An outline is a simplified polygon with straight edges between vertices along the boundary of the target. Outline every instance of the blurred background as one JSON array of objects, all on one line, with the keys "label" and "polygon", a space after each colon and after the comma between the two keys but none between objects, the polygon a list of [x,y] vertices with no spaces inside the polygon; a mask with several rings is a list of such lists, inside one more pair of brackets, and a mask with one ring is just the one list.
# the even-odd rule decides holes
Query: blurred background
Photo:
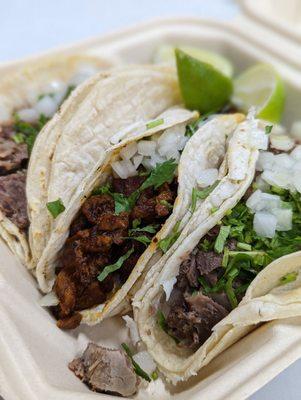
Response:
[{"label": "blurred background", "polygon": [[[14,0],[5,1],[0,0],[0,13],[1,17],[0,28],[1,39],[0,44],[0,61],[7,61],[38,53],[55,47],[79,41],[95,36],[100,35],[131,25],[158,17],[185,16],[193,16],[223,20],[231,20],[239,14],[239,4],[233,0],[108,0]],[[301,398],[301,360],[294,364],[250,398],[254,400],[296,400]],[[277,1],[274,1],[275,7],[277,7]]]}]

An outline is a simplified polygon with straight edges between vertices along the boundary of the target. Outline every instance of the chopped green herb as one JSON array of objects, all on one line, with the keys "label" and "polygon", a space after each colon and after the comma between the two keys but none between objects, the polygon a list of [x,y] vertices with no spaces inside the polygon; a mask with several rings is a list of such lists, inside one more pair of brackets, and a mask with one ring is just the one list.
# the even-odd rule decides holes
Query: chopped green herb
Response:
[{"label": "chopped green herb", "polygon": [[180,224],[181,221],[178,221],[172,231],[171,234],[166,237],[158,242],[158,247],[164,252],[162,253],[166,253],[170,247],[174,244],[180,235],[180,231],[179,233],[178,231]]},{"label": "chopped green herb", "polygon": [[212,207],[210,211],[211,214],[213,214],[218,211],[218,207]]},{"label": "chopped green herb", "polygon": [[195,211],[198,198],[203,200],[206,199],[211,192],[216,188],[219,182],[218,179],[215,183],[208,187],[204,189],[199,190],[195,188],[192,189],[191,211],[192,213]]},{"label": "chopped green herb", "polygon": [[147,246],[147,245],[151,243],[151,241],[147,236],[143,235],[139,236],[134,236],[124,237],[124,239],[136,240],[136,241],[140,242],[145,245]]},{"label": "chopped green herb", "polygon": [[47,96],[53,98],[55,95],[55,93],[51,92],[50,93],[40,94],[37,99],[38,99],[38,101],[42,100],[43,98]]},{"label": "chopped green herb", "polygon": [[136,230],[139,226],[141,223],[141,219],[134,219],[132,223],[133,230]]},{"label": "chopped green herb", "polygon": [[158,310],[157,313],[157,322],[161,329],[166,332],[167,330],[167,325],[165,317],[162,311],[160,310]]},{"label": "chopped green herb", "polygon": [[202,287],[202,292],[206,295],[207,295],[212,292],[212,288],[211,287],[203,276],[199,276],[198,279],[198,280]]},{"label": "chopped green herb", "polygon": [[225,286],[225,290],[230,303],[232,307],[233,308],[237,307],[238,303],[233,287],[233,283],[234,279],[238,276],[239,272],[239,270],[238,269],[234,269],[230,271],[228,275],[228,279]]},{"label": "chopped green herb", "polygon": [[237,248],[242,250],[251,251],[252,251],[252,246],[250,244],[238,242],[237,244]]},{"label": "chopped green herb", "polygon": [[230,233],[230,226],[221,226],[220,230],[215,242],[214,249],[217,253],[221,253],[223,252],[226,241]]},{"label": "chopped green herb", "polygon": [[75,85],[69,85],[67,88],[66,94],[65,95],[61,103],[61,104],[69,97],[71,93],[76,87]]},{"label": "chopped green herb", "polygon": [[143,183],[139,189],[138,189],[140,192],[152,186],[156,189],[166,182],[170,183],[173,179],[177,165],[174,159],[171,159],[156,165],[156,167],[152,170],[150,175],[149,176]]},{"label": "chopped green herb", "polygon": [[121,268],[125,260],[126,261],[128,259],[133,252],[135,248],[131,248],[130,250],[118,259],[116,263],[109,265],[106,266],[98,276],[97,279],[101,282],[110,274],[115,271]]},{"label": "chopped green herb", "polygon": [[268,125],[266,126],[265,127],[265,132],[266,134],[270,134],[273,128],[273,125]]},{"label": "chopped green herb", "polygon": [[158,120],[154,120],[146,124],[146,128],[149,129],[151,129],[163,124],[164,123],[164,119],[156,119]]},{"label": "chopped green herb", "polygon": [[155,234],[159,226],[158,224],[154,224],[152,225],[148,225],[144,227],[138,228],[134,228],[129,230],[130,233],[137,232],[145,232]]},{"label": "chopped green herb", "polygon": [[136,374],[144,379],[149,382],[151,381],[151,379],[147,373],[139,366],[139,364],[134,361],[132,353],[129,347],[126,343],[122,343],[121,345],[125,352],[131,360],[134,370]]},{"label": "chopped green herb", "polygon": [[158,373],[159,372],[155,371],[151,374],[152,381],[153,379],[154,381],[158,379]]},{"label": "chopped green herb", "polygon": [[49,201],[46,205],[46,206],[48,210],[54,218],[55,218],[65,210],[65,207],[61,199],[60,198],[54,201],[50,202]]},{"label": "chopped green herb", "polygon": [[107,183],[107,184],[96,188],[93,190],[92,195],[109,194],[111,194],[111,187],[109,183]]},{"label": "chopped green herb", "polygon": [[13,135],[12,138],[15,142],[16,143],[18,144],[25,143],[25,138],[24,134],[20,133],[17,133]]},{"label": "chopped green herb", "polygon": [[298,272],[290,272],[292,273],[288,273],[280,278],[280,285],[284,285],[288,283],[292,282],[296,280],[298,275]]},{"label": "chopped green herb", "polygon": [[204,114],[196,120],[186,126],[185,136],[191,138],[194,134],[198,129],[200,124],[208,119],[211,114],[212,113],[208,113]]}]

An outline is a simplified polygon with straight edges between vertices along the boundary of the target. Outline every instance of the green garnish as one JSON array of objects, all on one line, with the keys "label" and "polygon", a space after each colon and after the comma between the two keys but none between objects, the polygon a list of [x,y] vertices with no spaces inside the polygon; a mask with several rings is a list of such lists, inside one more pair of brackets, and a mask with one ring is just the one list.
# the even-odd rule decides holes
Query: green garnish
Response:
[{"label": "green garnish", "polygon": [[215,252],[220,253],[222,253],[223,252],[226,240],[228,237],[230,233],[230,226],[221,226],[220,230],[215,242],[214,248]]},{"label": "green garnish", "polygon": [[49,119],[42,114],[40,115],[39,120],[35,123],[31,123],[20,120],[19,116],[16,113],[14,116],[14,129],[16,132],[14,136],[13,135],[13,140],[17,143],[26,143],[28,148],[28,153],[30,154],[37,136],[43,127],[48,121]]},{"label": "green garnish", "polygon": [[178,221],[174,227],[170,235],[169,235],[163,239],[161,239],[158,243],[158,247],[163,251],[161,252],[166,253],[170,247],[174,244],[180,235],[180,231],[179,233],[178,231],[180,224],[181,221]]},{"label": "green garnish", "polygon": [[170,183],[173,179],[177,165],[174,159],[171,159],[156,165],[156,166],[151,172],[149,176],[143,183],[139,189],[138,189],[140,192],[152,186],[156,189],[166,182]]},{"label": "green garnish", "polygon": [[173,209],[173,205],[168,202],[165,200],[160,200],[160,201],[159,203],[164,206],[169,210],[172,210]]},{"label": "green garnish", "polygon": [[55,94],[56,93],[51,92],[50,93],[40,94],[37,99],[39,101],[43,99],[43,98],[47,96],[53,98],[54,98]]},{"label": "green garnish", "polygon": [[131,249],[118,259],[114,264],[108,265],[107,265],[97,277],[98,281],[102,282],[108,275],[117,270],[121,268],[125,260],[126,261],[128,259],[133,252],[135,248],[131,248]]},{"label": "green garnish", "polygon": [[237,248],[242,250],[251,251],[252,251],[252,246],[250,244],[238,242],[237,244]]},{"label": "green garnish", "polygon": [[160,310],[158,310],[157,313],[157,322],[160,327],[163,331],[167,332],[167,325],[165,317],[162,311]]},{"label": "green garnish", "polygon": [[46,206],[49,212],[50,212],[54,219],[65,210],[65,207],[61,199],[60,198],[56,200],[51,202],[46,203]]},{"label": "green garnish", "polygon": [[292,282],[296,280],[298,275],[298,272],[290,272],[292,273],[288,273],[280,278],[280,285],[284,285],[288,283]]},{"label": "green garnish", "polygon": [[186,126],[185,136],[191,138],[198,129],[201,122],[203,122],[207,120],[211,114],[212,113],[208,113],[203,115],[195,121],[194,121]]},{"label": "green garnish", "polygon": [[204,189],[199,190],[195,188],[192,189],[191,211],[192,213],[195,211],[198,198],[203,200],[206,199],[209,195],[217,186],[220,181],[218,179],[216,182]]},{"label": "green garnish", "polygon": [[125,352],[131,360],[134,370],[136,374],[144,379],[149,382],[151,382],[151,379],[147,373],[140,367],[138,363],[136,363],[134,359],[131,351],[129,347],[126,343],[122,343],[121,345]]},{"label": "green garnish", "polygon": [[136,240],[136,241],[140,242],[145,245],[147,246],[147,245],[151,243],[150,237],[149,239],[147,236],[143,235],[139,236],[134,236],[124,237],[124,239]]},{"label": "green garnish", "polygon": [[131,230],[136,230],[138,228],[141,223],[141,219],[134,219],[132,223],[132,225],[133,229]]},{"label": "green garnish", "polygon": [[[130,229],[129,230],[130,233],[137,232],[143,232],[152,233],[152,234],[156,233],[157,229],[159,226],[158,224],[154,224],[152,225],[148,225],[144,227],[138,228],[138,227]],[[135,219],[133,222],[133,227],[134,225],[134,223]]]},{"label": "green garnish", "polygon": [[210,211],[211,214],[213,214],[218,211],[218,207],[212,207]]},{"label": "green garnish", "polygon": [[159,372],[155,371],[153,373],[152,371],[151,377],[153,381],[154,379],[154,381],[158,379],[158,373]]},{"label": "green garnish", "polygon": [[69,85],[67,88],[66,94],[65,95],[61,103],[61,104],[69,97],[71,93],[76,87],[75,85]]},{"label": "green garnish", "polygon": [[266,126],[265,127],[265,132],[266,134],[270,134],[273,128],[273,125],[268,125]]},{"label": "green garnish", "polygon": [[158,119],[150,122],[146,124],[146,128],[149,129],[151,129],[163,124],[164,123],[164,119],[160,118],[162,119]]}]

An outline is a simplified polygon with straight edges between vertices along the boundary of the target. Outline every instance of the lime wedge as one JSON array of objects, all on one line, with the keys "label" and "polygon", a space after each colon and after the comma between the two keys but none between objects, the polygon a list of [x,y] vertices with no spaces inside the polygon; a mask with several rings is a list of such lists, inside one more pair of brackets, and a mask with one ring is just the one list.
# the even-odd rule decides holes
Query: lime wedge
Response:
[{"label": "lime wedge", "polygon": [[[231,78],[233,75],[233,67],[231,63],[227,59],[220,55],[214,52],[209,51],[195,47],[187,46],[181,46],[176,47],[191,56],[203,62],[207,63],[211,65],[216,69],[225,75]],[[155,54],[153,59],[155,63],[175,63],[175,47],[170,45],[161,45],[157,50]]]},{"label": "lime wedge", "polygon": [[176,57],[178,76],[182,97],[187,108],[200,111],[200,113],[209,113],[217,111],[223,107],[230,99],[232,92],[232,81],[227,77],[210,65],[194,58],[179,49],[175,49]]},{"label": "lime wedge", "polygon": [[232,100],[235,105],[244,112],[247,112],[251,106],[255,106],[258,110],[257,117],[261,118],[274,123],[279,123],[281,119],[284,107],[285,99],[285,93],[283,81],[272,66],[264,64],[258,64],[248,69],[239,76],[234,82],[234,92]]}]

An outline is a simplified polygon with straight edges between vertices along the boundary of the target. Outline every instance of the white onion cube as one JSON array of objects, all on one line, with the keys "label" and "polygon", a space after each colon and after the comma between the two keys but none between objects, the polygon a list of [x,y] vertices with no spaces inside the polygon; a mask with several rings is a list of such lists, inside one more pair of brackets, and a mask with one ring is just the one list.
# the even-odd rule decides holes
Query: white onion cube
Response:
[{"label": "white onion cube", "polygon": [[279,209],[276,209],[272,210],[272,214],[276,217],[277,221],[276,230],[279,231],[288,231],[292,229],[292,215],[293,217],[292,209],[288,208],[283,208]]},{"label": "white onion cube", "polygon": [[278,150],[287,151],[292,150],[295,144],[295,140],[292,138],[286,135],[272,135],[271,133],[270,138],[271,147],[272,147]]},{"label": "white onion cube", "polygon": [[122,149],[120,152],[121,159],[122,158],[126,160],[129,160],[136,154],[137,150],[137,142],[132,142],[134,143],[131,143],[122,148]]},{"label": "white onion cube", "polygon": [[254,229],[258,236],[270,238],[273,238],[275,234],[277,223],[277,219],[273,214],[265,212],[257,212],[254,216],[253,225]]},{"label": "white onion cube", "polygon": [[154,154],[156,147],[156,143],[155,141],[147,140],[140,140],[137,145],[138,151],[139,154],[145,156],[151,156]]}]

